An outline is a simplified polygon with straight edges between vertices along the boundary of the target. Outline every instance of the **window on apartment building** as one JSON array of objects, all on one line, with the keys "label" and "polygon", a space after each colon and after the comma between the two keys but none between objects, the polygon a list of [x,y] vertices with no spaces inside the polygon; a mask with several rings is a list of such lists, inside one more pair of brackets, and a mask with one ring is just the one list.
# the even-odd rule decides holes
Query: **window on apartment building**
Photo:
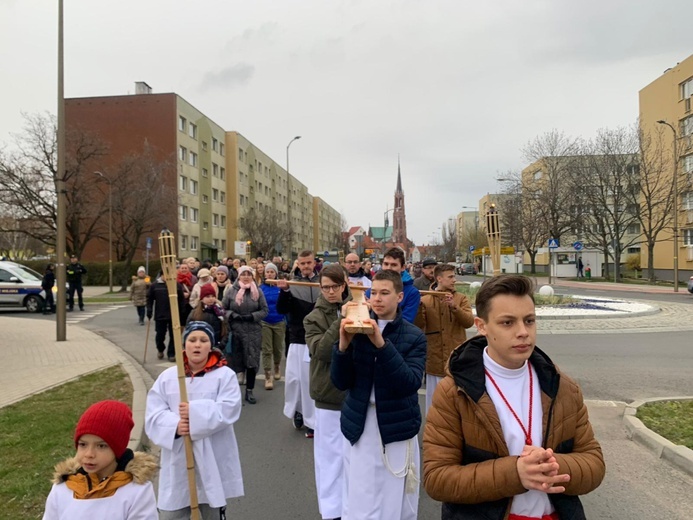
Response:
[{"label": "window on apartment building", "polygon": [[689,211],[693,210],[693,191],[689,191],[689,192],[684,193],[681,198],[681,202],[683,209]]},{"label": "window on apartment building", "polygon": [[183,146],[179,146],[179,160],[183,162],[186,162],[187,158],[187,149],[184,147]]},{"label": "window on apartment building", "polygon": [[213,169],[213,177],[218,177],[219,175],[219,166],[215,163],[213,163],[212,166],[213,166],[212,171]]},{"label": "window on apartment building", "polygon": [[639,247],[631,247],[627,249],[627,254],[640,254],[641,251]]},{"label": "window on apartment building", "polygon": [[181,235],[180,238],[180,248],[181,250],[185,250],[187,249],[188,237],[187,235]]},{"label": "window on apartment building", "polygon": [[186,191],[187,189],[187,182],[188,180],[186,176],[180,175],[179,178],[179,189],[182,191]]},{"label": "window on apartment building", "polygon": [[690,116],[680,121],[679,127],[679,135],[683,137],[693,135],[693,116]]},{"label": "window on apartment building", "polygon": [[633,223],[635,224],[630,224],[627,228],[627,233],[630,234],[640,234],[640,224],[638,223]]},{"label": "window on apartment building", "polygon": [[226,240],[224,239],[221,240],[220,250],[222,251],[226,251]]},{"label": "window on apartment building", "polygon": [[220,143],[219,146],[219,151],[220,155],[224,156],[225,154],[225,145],[222,143]]},{"label": "window on apartment building", "polygon": [[213,214],[213,223],[212,223],[214,227],[218,227],[219,225],[219,215],[217,214]]},{"label": "window on apartment building", "polygon": [[683,245],[688,246],[693,246],[693,228],[689,228],[687,229],[683,229],[682,231]]},{"label": "window on apartment building", "polygon": [[225,180],[225,169],[226,168],[222,167],[220,169],[220,178],[221,180]]},{"label": "window on apartment building", "polygon": [[204,168],[202,168],[202,177],[207,178],[208,176],[208,169]]},{"label": "window on apartment building", "polygon": [[179,116],[178,127],[180,132],[185,132],[186,126],[186,118],[182,117],[184,116]]},{"label": "window on apartment building", "polygon": [[199,237],[195,236],[192,236],[190,242],[190,250],[196,251],[198,249],[198,245]]},{"label": "window on apartment building", "polygon": [[263,208],[263,203],[260,202],[258,205],[258,209],[261,211],[262,211],[264,207]]},{"label": "window on apartment building", "polygon": [[188,130],[188,134],[191,138],[196,139],[197,139],[197,127],[195,124],[191,123],[190,122]]},{"label": "window on apartment building", "polygon": [[201,141],[201,144],[202,150],[206,152],[208,149],[208,143],[204,141]]},{"label": "window on apartment building", "polygon": [[202,200],[203,204],[207,204],[208,202],[208,196],[206,195],[202,195]]},{"label": "window on apartment building", "polygon": [[268,186],[265,186],[265,195],[268,196],[269,196],[270,191]]},{"label": "window on apartment building", "polygon": [[190,182],[190,193],[193,195],[197,195],[198,191],[198,182],[194,180],[191,179]]},{"label": "window on apartment building", "polygon": [[684,82],[680,84],[681,99],[685,99],[693,96],[693,78],[690,78]]},{"label": "window on apartment building", "polygon": [[179,205],[179,214],[180,220],[187,220],[188,216],[188,207],[183,205]]},{"label": "window on apartment building", "polygon": [[225,215],[221,215],[220,220],[220,226],[223,228],[227,227],[226,226],[226,217]]},{"label": "window on apartment building", "polygon": [[238,150],[238,160],[241,162],[243,162],[243,150],[244,149],[240,148]]},{"label": "window on apartment building", "polygon": [[245,202],[245,196],[241,194],[240,196],[239,194],[239,204],[240,206],[244,206]]},{"label": "window on apartment building", "polygon": [[540,170],[537,171],[533,173],[533,180],[536,181],[540,180],[542,178],[543,174],[544,173]]},{"label": "window on apartment building", "polygon": [[218,250],[219,246],[219,239],[215,239],[217,238],[213,239],[213,244]]},{"label": "window on apartment building", "polygon": [[199,212],[199,210],[195,208],[190,208],[190,221],[194,223],[198,222]]},{"label": "window on apartment building", "polygon": [[209,224],[207,221],[204,221],[203,224],[203,230],[208,230]]},{"label": "window on apartment building", "polygon": [[693,154],[685,156],[682,159],[682,166],[683,172],[688,173],[693,173]]},{"label": "window on apartment building", "polygon": [[189,160],[189,164],[196,167],[198,162],[198,156],[196,153],[192,152],[190,154]]},{"label": "window on apartment building", "polygon": [[212,138],[212,148],[215,152],[218,151],[219,143],[219,142],[216,138]]},{"label": "window on apartment building", "polygon": [[220,201],[221,203],[225,203],[226,199],[226,195],[224,191],[221,191],[220,194]]},{"label": "window on apartment building", "polygon": [[212,200],[215,202],[217,202],[219,198],[219,190],[217,189],[212,189]]},{"label": "window on apartment building", "polygon": [[244,151],[244,158],[243,162],[247,164],[247,153],[248,152]]}]

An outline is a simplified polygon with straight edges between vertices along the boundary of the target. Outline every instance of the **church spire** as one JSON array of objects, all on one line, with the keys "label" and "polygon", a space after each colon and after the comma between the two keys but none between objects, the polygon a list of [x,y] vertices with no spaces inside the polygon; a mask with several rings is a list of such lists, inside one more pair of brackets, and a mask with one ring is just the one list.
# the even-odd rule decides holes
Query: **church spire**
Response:
[{"label": "church spire", "polygon": [[397,188],[395,194],[395,206],[393,212],[393,230],[392,239],[394,243],[408,244],[406,224],[406,217],[404,203],[404,193],[402,189],[400,160],[398,155],[398,165]]},{"label": "church spire", "polygon": [[400,161],[399,154],[398,155],[398,170],[397,185],[396,192],[402,192],[401,177]]}]

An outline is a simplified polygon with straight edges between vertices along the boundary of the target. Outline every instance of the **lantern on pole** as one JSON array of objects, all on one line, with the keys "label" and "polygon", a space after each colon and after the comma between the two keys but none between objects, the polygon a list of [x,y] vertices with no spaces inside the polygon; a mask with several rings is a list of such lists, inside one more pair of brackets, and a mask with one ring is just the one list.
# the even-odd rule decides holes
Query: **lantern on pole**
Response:
[{"label": "lantern on pole", "polygon": [[501,236],[498,210],[496,208],[495,204],[491,204],[486,214],[486,232],[488,240],[491,259],[493,267],[493,276],[499,275],[501,271],[500,265]]}]

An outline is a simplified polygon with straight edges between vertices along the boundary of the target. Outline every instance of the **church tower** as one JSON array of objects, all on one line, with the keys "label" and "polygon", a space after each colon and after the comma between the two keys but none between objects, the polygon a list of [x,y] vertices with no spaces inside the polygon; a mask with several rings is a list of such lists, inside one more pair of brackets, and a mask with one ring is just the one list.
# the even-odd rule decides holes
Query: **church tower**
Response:
[{"label": "church tower", "polygon": [[395,193],[395,204],[393,212],[393,224],[392,241],[398,243],[402,243],[406,245],[408,241],[407,236],[406,220],[404,200],[404,193],[402,189],[400,164],[398,159],[398,166],[397,187]]}]

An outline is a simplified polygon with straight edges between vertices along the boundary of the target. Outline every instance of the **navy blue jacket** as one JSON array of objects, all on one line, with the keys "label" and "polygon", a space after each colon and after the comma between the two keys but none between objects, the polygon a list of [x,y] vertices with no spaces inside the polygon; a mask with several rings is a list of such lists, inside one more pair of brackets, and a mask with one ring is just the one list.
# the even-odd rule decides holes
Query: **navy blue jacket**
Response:
[{"label": "navy blue jacket", "polygon": [[[378,350],[365,334],[356,334],[347,350],[343,353],[339,351],[338,344],[334,345],[331,366],[332,383],[339,389],[348,391],[342,407],[341,420],[341,431],[353,446],[363,433],[372,388],[375,392],[377,421],[383,445],[412,438],[418,434],[422,421],[417,392],[421,385],[425,363],[427,343],[424,333],[417,327],[402,318],[402,312],[398,310],[396,318],[383,329],[385,346]],[[377,320],[375,313],[370,316]]]},{"label": "navy blue jacket", "polygon": [[[410,323],[414,323],[417,315],[421,299],[420,291],[414,286],[414,281],[410,274],[405,270],[401,274],[403,285],[403,291],[404,295],[402,300],[399,304],[399,308],[402,312],[403,318]],[[366,290],[366,297],[370,299],[371,289]]]}]

